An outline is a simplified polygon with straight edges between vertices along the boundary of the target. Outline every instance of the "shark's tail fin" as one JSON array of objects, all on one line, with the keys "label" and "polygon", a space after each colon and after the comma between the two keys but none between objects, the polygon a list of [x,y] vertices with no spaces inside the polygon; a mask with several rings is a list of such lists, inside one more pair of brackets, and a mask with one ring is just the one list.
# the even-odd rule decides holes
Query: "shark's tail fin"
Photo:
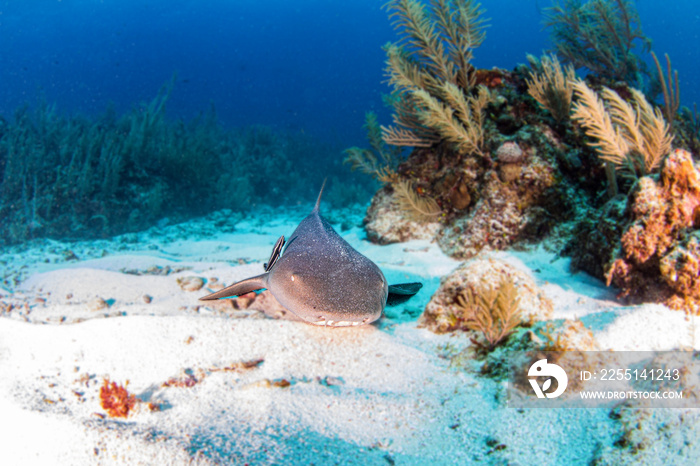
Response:
[{"label": "shark's tail fin", "polygon": [[322,186],[317,199],[313,212],[318,212],[320,208],[320,203],[323,192],[324,189],[326,184],[327,178],[325,178],[323,182]]}]

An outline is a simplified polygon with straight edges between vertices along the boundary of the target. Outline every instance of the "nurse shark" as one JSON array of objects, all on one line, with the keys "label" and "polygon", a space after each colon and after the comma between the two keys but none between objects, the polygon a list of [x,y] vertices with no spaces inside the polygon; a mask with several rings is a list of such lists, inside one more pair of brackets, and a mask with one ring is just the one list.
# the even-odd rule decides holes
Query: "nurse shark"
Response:
[{"label": "nurse shark", "polygon": [[278,239],[262,274],[242,280],[224,289],[201,298],[204,302],[243,295],[252,291],[268,289],[281,305],[301,319],[311,324],[335,327],[364,325],[379,319],[385,306],[404,302],[420,290],[422,283],[403,283],[389,286],[385,277],[377,265],[356,250],[340,236],[320,213],[320,202],[323,191],[322,187],[313,210],[296,228],[286,244],[284,236]]}]

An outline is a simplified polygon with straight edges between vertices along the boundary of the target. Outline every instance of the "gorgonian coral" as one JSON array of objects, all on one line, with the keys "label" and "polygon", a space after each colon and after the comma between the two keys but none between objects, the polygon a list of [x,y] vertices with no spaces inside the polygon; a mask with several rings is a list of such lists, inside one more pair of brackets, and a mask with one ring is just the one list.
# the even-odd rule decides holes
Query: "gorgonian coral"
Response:
[{"label": "gorgonian coral", "polygon": [[473,50],[483,43],[485,23],[479,4],[469,0],[433,0],[428,7],[417,0],[393,0],[386,5],[401,38],[399,42],[387,45],[387,71],[394,93],[390,101],[394,108],[394,120],[398,127],[384,128],[384,139],[388,144],[418,147],[431,145],[442,140],[450,141],[458,152],[482,155],[483,138],[482,113],[490,98],[487,88],[481,87],[477,93],[472,92],[475,85],[474,67],[470,64]]},{"label": "gorgonian coral", "polygon": [[551,39],[557,54],[567,63],[571,63],[576,68],[586,68],[597,75],[612,80],[622,80],[632,84],[638,84],[638,73],[643,68],[641,60],[633,51],[639,41],[645,50],[650,49],[651,41],[643,34],[637,12],[632,2],[628,0],[564,0],[554,2],[553,6],[547,9],[545,24],[551,31]]}]

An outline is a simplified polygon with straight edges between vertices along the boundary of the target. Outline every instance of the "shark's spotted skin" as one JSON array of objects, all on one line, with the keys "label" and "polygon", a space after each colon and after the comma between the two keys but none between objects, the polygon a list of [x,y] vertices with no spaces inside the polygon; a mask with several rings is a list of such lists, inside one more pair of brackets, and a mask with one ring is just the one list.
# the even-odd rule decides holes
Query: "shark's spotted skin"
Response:
[{"label": "shark's spotted skin", "polygon": [[[334,327],[363,325],[378,320],[387,302],[390,288],[381,270],[369,259],[357,251],[334,231],[331,225],[321,216],[319,210],[322,189],[313,211],[297,226],[283,250],[284,236],[278,240],[262,275],[247,279],[200,299],[211,300],[241,295],[255,290],[268,289],[282,306],[306,322],[317,325]],[[399,285],[401,294],[406,295],[406,286],[413,286],[413,295],[420,289],[420,284]]]}]

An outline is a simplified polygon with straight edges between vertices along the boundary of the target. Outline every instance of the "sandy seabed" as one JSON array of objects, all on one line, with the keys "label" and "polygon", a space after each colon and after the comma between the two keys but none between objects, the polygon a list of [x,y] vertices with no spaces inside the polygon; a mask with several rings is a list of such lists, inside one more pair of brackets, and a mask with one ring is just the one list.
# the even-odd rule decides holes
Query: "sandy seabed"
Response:
[{"label": "sandy seabed", "polygon": [[[252,217],[216,215],[182,224],[161,226],[108,240],[69,242],[43,240],[0,251],[5,289],[0,291],[4,311],[0,319],[0,456],[2,464],[463,464],[473,462],[504,464],[587,464],[596,459],[599,463],[692,464],[700,455],[700,410],[650,410],[634,434],[643,437],[645,449],[631,453],[618,440],[631,433],[605,409],[514,409],[504,406],[503,383],[451,365],[444,348],[466,348],[470,343],[466,335],[437,335],[417,326],[416,319],[444,277],[459,265],[430,243],[421,241],[385,246],[369,244],[358,225],[342,231],[341,224],[360,225],[360,210],[335,213],[331,221],[346,240],[381,267],[390,283],[421,281],[425,287],[399,311],[394,310],[375,325],[352,328],[322,328],[291,320],[275,319],[253,310],[223,310],[197,301],[208,290],[183,291],[177,279],[199,276],[209,283],[214,276],[226,285],[260,272],[278,235],[288,235],[311,208],[306,206],[281,213],[265,210]],[[525,252],[502,252],[489,254],[528,273],[554,304],[553,320],[579,318],[593,331],[601,350],[668,350],[700,346],[700,331],[692,319],[659,305],[624,307],[615,300],[614,291],[586,275],[569,273],[568,261],[540,248]],[[111,418],[100,405],[100,389],[105,379],[122,384],[139,399],[127,418]]]}]

